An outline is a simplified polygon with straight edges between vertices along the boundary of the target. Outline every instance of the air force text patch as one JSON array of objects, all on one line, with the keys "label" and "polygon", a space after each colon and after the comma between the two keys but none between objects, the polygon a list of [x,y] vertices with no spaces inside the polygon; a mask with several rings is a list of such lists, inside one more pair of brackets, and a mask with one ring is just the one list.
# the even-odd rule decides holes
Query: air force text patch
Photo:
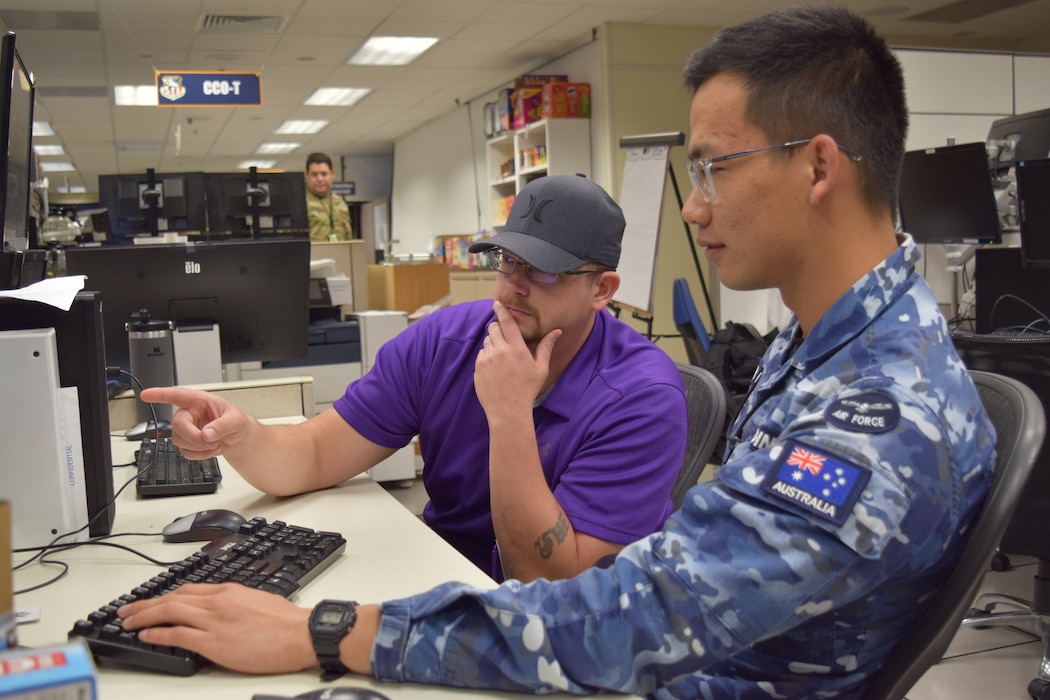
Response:
[{"label": "air force text patch", "polygon": [[889,395],[876,391],[871,391],[860,394],[838,399],[829,404],[825,412],[825,417],[828,422],[842,429],[855,432],[878,433],[886,432],[896,427],[900,417],[900,408],[895,399]]},{"label": "air force text patch", "polygon": [[790,441],[784,446],[782,459],[776,463],[763,484],[763,489],[805,510],[837,524],[842,524],[851,512],[870,476],[870,470],[844,461],[840,458],[802,444]]}]

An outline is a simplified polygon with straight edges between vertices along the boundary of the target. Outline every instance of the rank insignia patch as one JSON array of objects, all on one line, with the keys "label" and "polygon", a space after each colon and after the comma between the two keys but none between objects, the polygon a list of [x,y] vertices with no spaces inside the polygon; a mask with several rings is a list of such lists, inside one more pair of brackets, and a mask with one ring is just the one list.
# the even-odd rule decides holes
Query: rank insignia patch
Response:
[{"label": "rank insignia patch", "polygon": [[782,458],[775,465],[763,484],[763,489],[807,511],[840,525],[844,522],[851,512],[870,476],[870,470],[850,463],[826,452],[790,440],[785,444]]}]

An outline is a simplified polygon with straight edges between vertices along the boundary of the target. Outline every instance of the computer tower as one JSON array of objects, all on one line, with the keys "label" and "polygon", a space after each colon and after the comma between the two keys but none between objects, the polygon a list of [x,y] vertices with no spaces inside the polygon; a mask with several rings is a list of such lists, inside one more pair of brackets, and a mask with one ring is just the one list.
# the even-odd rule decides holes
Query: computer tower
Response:
[{"label": "computer tower", "polygon": [[15,548],[45,547],[55,541],[72,542],[86,539],[85,525],[88,519],[82,471],[77,448],[79,425],[76,405],[71,399],[75,389],[60,389],[57,355],[56,331],[52,328],[0,331],[0,365],[4,370],[0,375],[0,453],[4,457],[0,475],[0,491],[10,500],[12,509],[12,540]]},{"label": "computer tower", "polygon": [[1023,263],[1021,249],[1017,247],[987,246],[976,250],[974,280],[976,296],[975,313],[975,331],[982,334],[994,333],[1007,334],[1044,334],[1050,332],[1050,268],[1030,266]]},{"label": "computer tower", "polygon": [[62,387],[77,387],[79,391],[81,434],[88,515],[92,520],[88,533],[94,537],[110,534],[115,513],[110,434],[101,293],[95,291],[79,291],[70,309],[65,311],[43,303],[10,299],[0,299],[0,330],[55,328],[58,357],[59,380]]}]

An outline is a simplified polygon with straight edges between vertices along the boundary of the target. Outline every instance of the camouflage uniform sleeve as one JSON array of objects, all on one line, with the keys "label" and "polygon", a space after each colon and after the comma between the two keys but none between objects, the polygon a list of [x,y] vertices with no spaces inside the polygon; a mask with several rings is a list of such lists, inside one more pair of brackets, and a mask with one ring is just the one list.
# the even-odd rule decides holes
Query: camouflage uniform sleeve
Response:
[{"label": "camouflage uniform sleeve", "polygon": [[[908,402],[894,431],[875,435],[850,459],[873,473],[844,523],[836,524],[788,506],[760,486],[775,455],[759,453],[742,460],[733,487],[717,479],[694,488],[661,532],[626,547],[609,569],[593,569],[564,581],[509,582],[489,592],[451,583],[418,596],[384,604],[380,632],[373,648],[372,667],[377,678],[511,691],[591,693],[599,689],[644,694],[705,671],[757,644],[862,598],[883,581],[938,558],[944,545],[946,518],[928,523],[920,508],[944,493],[921,494],[922,480],[907,485],[887,472],[899,457],[930,465],[931,473],[950,471],[948,450],[930,423],[930,414],[916,402]],[[880,449],[903,443],[905,451],[879,460]],[[705,682],[693,678],[690,685],[697,693]]]},{"label": "camouflage uniform sleeve", "polygon": [[339,240],[349,240],[353,237],[349,210],[349,206],[342,197],[334,197],[336,201],[334,215],[335,232]]}]

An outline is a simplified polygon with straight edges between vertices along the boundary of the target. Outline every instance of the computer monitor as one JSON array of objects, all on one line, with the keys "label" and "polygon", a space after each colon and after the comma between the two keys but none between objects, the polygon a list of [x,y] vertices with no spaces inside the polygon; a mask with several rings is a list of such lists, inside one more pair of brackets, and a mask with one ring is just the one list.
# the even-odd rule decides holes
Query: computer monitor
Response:
[{"label": "computer monitor", "polygon": [[309,315],[309,241],[305,239],[275,239],[218,241],[194,243],[82,247],[66,249],[67,274],[87,274],[86,288],[102,292],[107,363],[130,371],[128,334],[124,326],[140,308],[148,310],[151,318],[183,324],[210,322],[218,324],[223,363],[275,360],[306,355]]},{"label": "computer monitor", "polygon": [[1050,267],[1050,158],[1034,159],[1017,162],[1016,169],[1018,207],[1022,260],[1025,265],[1043,267]]},{"label": "computer monitor", "polygon": [[1001,234],[991,179],[988,170],[985,143],[969,143],[965,144],[910,151],[906,153],[903,161],[900,184],[899,209],[901,228],[912,235],[916,242],[922,244],[988,244],[1001,242]]},{"label": "computer monitor", "polygon": [[0,39],[0,290],[24,286],[21,273],[26,248],[29,244],[29,210],[30,182],[35,171],[32,165],[31,136],[35,93],[33,78],[15,49],[15,35],[7,31]]},{"label": "computer monitor", "polygon": [[88,517],[92,520],[89,530],[89,536],[110,535],[115,514],[114,495],[106,371],[105,346],[101,294],[95,291],[80,291],[76,295],[70,309],[66,311],[41,302],[6,299],[0,300],[0,330],[17,330],[39,328],[55,328],[58,357],[59,380],[62,387],[77,387],[79,407]]},{"label": "computer monitor", "polygon": [[309,225],[307,216],[305,180],[302,173],[258,173],[253,170],[246,173],[209,173],[205,175],[209,232],[209,239],[273,236],[309,237]]},{"label": "computer monitor", "polygon": [[126,242],[137,236],[155,236],[166,232],[191,233],[203,233],[206,227],[204,172],[156,173],[150,168],[144,173],[108,175],[99,175],[99,204],[107,209],[109,220],[108,234],[115,243]]}]

